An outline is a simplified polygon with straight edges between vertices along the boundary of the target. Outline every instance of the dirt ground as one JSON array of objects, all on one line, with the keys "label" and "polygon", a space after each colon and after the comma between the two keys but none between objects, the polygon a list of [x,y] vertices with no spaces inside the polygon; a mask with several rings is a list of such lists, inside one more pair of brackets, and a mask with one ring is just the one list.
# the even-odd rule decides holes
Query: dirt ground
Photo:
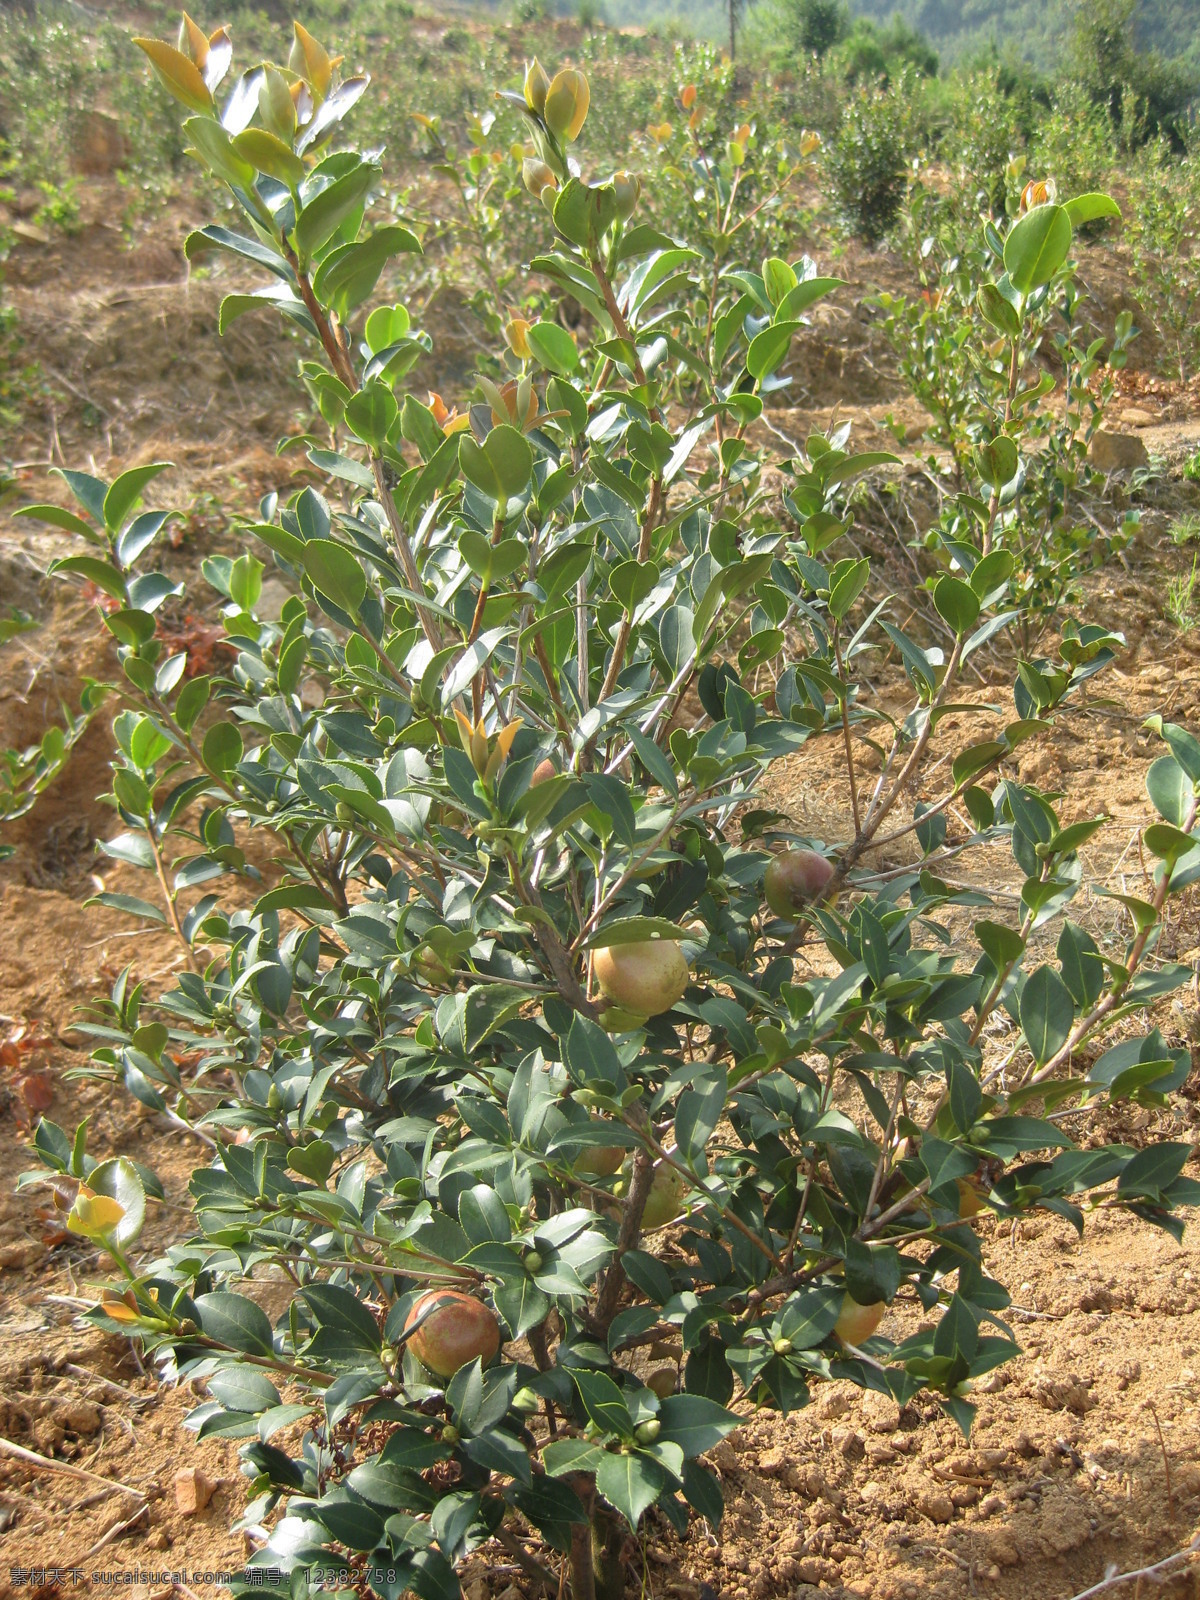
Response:
[{"label": "dirt ground", "polygon": [[[1123,1216],[1099,1217],[1084,1244],[1058,1219],[980,1224],[991,1270],[1016,1289],[1012,1321],[1027,1357],[984,1383],[970,1442],[931,1404],[899,1407],[837,1384],[788,1419],[756,1415],[711,1455],[727,1489],[727,1518],[717,1534],[698,1524],[682,1545],[661,1524],[650,1527],[641,1593],[689,1600],[841,1597],[845,1600],[1055,1600],[1183,1549],[1200,1527],[1200,1234],[1189,1230],[1182,1245]],[[131,1153],[155,1168],[167,1191],[141,1243],[150,1255],[186,1233],[185,1184],[203,1149],[159,1117],[70,1077],[87,1057],[77,1010],[130,963],[152,989],[165,985],[176,957],[169,944],[82,904],[112,865],[93,850],[112,822],[101,803],[108,749],[102,718],[76,749],[69,770],[33,813],[6,832],[17,853],[0,868],[0,1036],[11,1040],[0,1074],[0,1598],[121,1585],[132,1600],[176,1594],[207,1600],[251,1546],[227,1531],[244,1499],[234,1445],[196,1440],[183,1421],[203,1394],[157,1386],[126,1346],[93,1331],[79,1312],[102,1268],[91,1248],[65,1236],[45,1188],[15,1192],[16,1175],[32,1166],[30,1127],[43,1112],[69,1128],[86,1115],[93,1153]],[[172,501],[196,503],[169,558],[173,576],[193,576],[201,554],[227,540],[224,508],[287,481],[273,446],[304,415],[291,340],[261,321],[216,338],[217,282],[184,280],[179,220],[128,251],[99,186],[88,198],[81,239],[23,239],[8,266],[27,358],[46,374],[45,399],[14,448],[17,502],[56,492],[47,467],[62,461],[108,471],[160,458],[177,464],[162,486]],[[1200,398],[1149,378],[1134,362],[1117,422],[1141,434],[1156,464],[1137,541],[1089,585],[1089,612],[1122,627],[1130,646],[1086,707],[1062,721],[1052,743],[1024,747],[1019,775],[1050,789],[1062,780],[1079,814],[1111,813],[1090,864],[1133,893],[1144,875],[1136,838],[1151,747],[1141,722],[1152,711],[1200,723],[1200,630],[1183,632],[1163,615],[1165,583],[1192,559],[1168,538],[1172,520],[1200,504],[1178,467],[1200,444]],[[106,662],[87,604],[41,574],[67,537],[0,524],[0,593],[43,623],[0,654],[0,746],[27,744]],[[904,426],[921,418],[897,386],[886,349],[862,312],[844,308],[804,340],[793,408],[772,418],[792,438],[847,414],[864,448],[889,442],[888,414]],[[837,827],[839,797],[825,756],[801,752],[771,797],[814,831]],[[1166,1136],[1200,1142],[1199,1077],[1170,1106],[1075,1130],[1080,1138]],[[466,1576],[467,1600],[522,1600],[515,1568],[474,1566]],[[843,305],[904,272],[896,261],[851,254],[838,267],[854,284]],[[1160,946],[1173,959],[1200,961],[1197,909],[1185,901]],[[1156,1016],[1172,1044],[1200,1039],[1195,991]],[[176,1473],[201,1471],[213,1497],[194,1514],[177,1504]],[[1139,1593],[1200,1594],[1200,1568]],[[1119,933],[1112,901],[1083,907],[1099,935]],[[917,1325],[917,1310],[899,1304],[883,1330],[901,1337]],[[1096,258],[1095,277],[1113,283],[1112,260]],[[880,559],[907,562],[897,539]],[[909,454],[905,469],[916,482],[925,469]]]}]

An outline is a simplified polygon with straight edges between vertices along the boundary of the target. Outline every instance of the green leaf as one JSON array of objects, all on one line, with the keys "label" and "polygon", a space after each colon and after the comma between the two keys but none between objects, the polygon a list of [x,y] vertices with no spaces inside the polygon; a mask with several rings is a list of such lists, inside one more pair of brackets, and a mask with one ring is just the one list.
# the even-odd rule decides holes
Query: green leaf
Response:
[{"label": "green leaf", "polygon": [[1020,994],[1020,1023],[1037,1065],[1044,1066],[1067,1040],[1074,1021],[1075,1009],[1070,993],[1062,979],[1053,968],[1045,964],[1029,976]]},{"label": "green leaf", "polygon": [[243,740],[237,724],[226,721],[213,724],[207,729],[202,743],[201,752],[205,765],[212,770],[225,774],[232,770],[243,757]]},{"label": "green leaf", "polygon": [[620,1390],[615,1382],[602,1372],[588,1369],[570,1369],[570,1376],[575,1385],[589,1420],[606,1433],[613,1434],[626,1439],[632,1437],[633,1425],[631,1416]]},{"label": "green leaf", "polygon": [[977,303],[983,315],[996,330],[1009,339],[1018,339],[1021,327],[1020,317],[1016,309],[995,283],[989,282],[982,285],[977,294]]},{"label": "green leaf", "polygon": [[344,416],[347,427],[377,454],[381,451],[398,416],[398,405],[392,392],[383,382],[371,382],[350,398],[345,405]]},{"label": "green leaf", "polygon": [[1072,245],[1072,223],[1066,209],[1060,205],[1046,204],[1035,207],[1013,226],[1004,244],[1004,265],[1014,288],[1026,295],[1050,281],[1065,261]]},{"label": "green leaf", "polygon": [[866,557],[858,560],[848,559],[837,563],[830,574],[830,597],[828,603],[830,614],[839,621],[846,616],[869,580],[870,565]]},{"label": "green leaf", "polygon": [[1121,218],[1121,212],[1117,203],[1108,195],[1101,193],[1087,193],[1065,202],[1064,209],[1073,228],[1077,229],[1086,224],[1098,220],[1109,218]]},{"label": "green leaf", "polygon": [[527,340],[530,348],[539,364],[559,376],[567,377],[578,368],[580,359],[575,341],[569,332],[556,323],[542,320],[528,329]]},{"label": "green leaf", "polygon": [[97,557],[73,556],[53,560],[48,569],[49,574],[67,573],[80,576],[122,602],[127,602],[127,593],[124,579],[114,567]]},{"label": "green leaf", "polygon": [[596,1474],[596,1485],[599,1492],[626,1520],[631,1528],[636,1530],[640,1517],[657,1499],[666,1481],[664,1472],[652,1459],[641,1453],[606,1452],[600,1462]]},{"label": "green leaf", "polygon": [[347,548],[327,539],[311,539],[304,545],[301,557],[305,572],[316,589],[326,596],[335,606],[351,615],[356,615],[366,595],[367,580],[359,561]]},{"label": "green leaf", "polygon": [[1017,447],[1013,440],[1002,434],[979,446],[976,452],[976,464],[984,482],[998,490],[1011,482],[1017,473],[1019,462]]},{"label": "green leaf", "polygon": [[391,225],[379,229],[365,240],[338,247],[324,258],[313,279],[313,288],[319,300],[344,316],[365,300],[374,288],[386,262],[400,252],[421,252],[420,242],[409,229],[396,225]]},{"label": "green leaf", "polygon": [[239,154],[233,144],[231,135],[222,124],[210,116],[195,116],[184,121],[183,128],[197,154],[213,175],[236,188],[248,191],[254,182],[255,170],[251,163]]},{"label": "green leaf", "polygon": [[691,937],[688,930],[666,919],[653,917],[633,917],[619,919],[602,926],[591,935],[583,946],[585,950],[609,948],[658,939],[679,942]]},{"label": "green leaf", "polygon": [[230,1292],[218,1291],[197,1297],[195,1303],[200,1319],[200,1327],[205,1336],[221,1345],[250,1354],[270,1356],[274,1354],[271,1325],[264,1311],[254,1302],[245,1297]]},{"label": "green leaf", "polygon": [[710,1449],[742,1423],[742,1418],[708,1398],[691,1394],[669,1395],[662,1400],[658,1414],[660,1425],[659,1441],[678,1444],[687,1458],[695,1457]]},{"label": "green leaf", "polygon": [[973,626],[979,615],[980,601],[970,585],[949,574],[943,574],[934,585],[933,594],[934,605],[939,614],[960,637]]},{"label": "green leaf", "polygon": [[837,288],[844,286],[846,281],[835,277],[811,277],[798,282],[780,301],[776,314],[780,321],[799,318],[810,306]]},{"label": "green leaf", "polygon": [[746,358],[746,367],[752,377],[759,382],[776,371],[787,358],[793,337],[802,325],[798,320],[787,320],[773,323],[756,335],[750,344]]},{"label": "green leaf", "polygon": [[276,134],[264,128],[251,127],[236,135],[231,142],[237,155],[264,175],[275,179],[294,191],[305,175],[304,164],[291,148]]},{"label": "green leaf", "polygon": [[298,251],[304,259],[310,257],[328,243],[345,221],[360,208],[373,181],[378,174],[378,169],[364,160],[322,189],[303,205],[293,236]]},{"label": "green leaf", "polygon": [[100,537],[96,528],[72,512],[51,504],[34,504],[18,508],[11,513],[14,518],[27,517],[77,534],[93,542],[97,542]]}]

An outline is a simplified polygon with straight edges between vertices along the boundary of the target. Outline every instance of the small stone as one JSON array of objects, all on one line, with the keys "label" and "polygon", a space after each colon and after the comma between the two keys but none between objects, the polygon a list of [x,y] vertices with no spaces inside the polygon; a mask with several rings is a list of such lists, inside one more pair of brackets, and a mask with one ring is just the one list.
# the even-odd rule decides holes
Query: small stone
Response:
[{"label": "small stone", "polygon": [[164,1529],[159,1528],[151,1531],[146,1538],[147,1547],[156,1551],[165,1551],[171,1548],[173,1542],[169,1533]]},{"label": "small stone", "polygon": [[721,1473],[729,1473],[737,1470],[739,1466],[738,1456],[728,1439],[723,1439],[707,1452],[707,1458]]},{"label": "small stone", "polygon": [[782,1449],[776,1448],[764,1452],[760,1457],[757,1464],[758,1470],[761,1475],[769,1477],[781,1475],[788,1463],[788,1454]]},{"label": "small stone", "polygon": [[979,1499],[979,1492],[976,1486],[968,1484],[964,1484],[953,1488],[950,1492],[950,1499],[955,1507],[961,1509],[971,1506]]},{"label": "small stone", "polygon": [[900,1425],[901,1407],[893,1397],[871,1391],[865,1394],[862,1405],[863,1422],[870,1431],[880,1434],[888,1434],[896,1432]]},{"label": "small stone", "polygon": [[897,1452],[889,1445],[881,1441],[869,1441],[866,1448],[866,1454],[869,1461],[873,1464],[879,1465],[894,1462],[897,1458]]},{"label": "small stone", "polygon": [[1153,425],[1156,420],[1154,416],[1143,408],[1131,407],[1120,412],[1119,420],[1126,425],[1140,428]]},{"label": "small stone", "polygon": [[954,1519],[955,1508],[950,1496],[944,1493],[935,1491],[925,1491],[916,1499],[916,1510],[934,1523],[943,1524],[950,1523]]},{"label": "small stone", "polygon": [[979,1516],[984,1517],[989,1517],[1003,1511],[1005,1503],[1003,1496],[997,1493],[992,1493],[983,1497],[979,1504]]},{"label": "small stone", "polygon": [[1093,435],[1089,449],[1089,460],[1100,472],[1127,471],[1148,465],[1148,454],[1145,444],[1139,436],[1130,434],[1120,434],[1101,429]]},{"label": "small stone", "polygon": [[176,1507],[182,1515],[193,1516],[202,1513],[209,1504],[216,1486],[203,1472],[196,1468],[187,1468],[177,1471],[174,1482]]}]

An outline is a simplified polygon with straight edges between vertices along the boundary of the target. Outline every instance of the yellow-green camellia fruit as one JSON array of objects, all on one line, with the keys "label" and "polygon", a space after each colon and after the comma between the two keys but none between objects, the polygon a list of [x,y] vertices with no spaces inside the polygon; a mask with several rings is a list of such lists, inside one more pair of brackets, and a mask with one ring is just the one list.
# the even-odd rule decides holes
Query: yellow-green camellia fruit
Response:
[{"label": "yellow-green camellia fruit", "polygon": [[679,944],[669,940],[649,940],[597,949],[594,956],[593,970],[597,983],[605,996],[623,1010],[649,1017],[668,1011],[683,994],[689,981],[689,969]]},{"label": "yellow-green camellia fruit", "polygon": [[835,869],[832,863],[815,851],[802,849],[791,849],[774,858],[767,867],[764,882],[764,896],[775,915],[788,920],[796,921],[806,908],[823,899]]},{"label": "yellow-green camellia fruit", "polygon": [[[608,1178],[619,1170],[628,1154],[628,1147],[623,1145],[594,1145],[584,1147],[573,1162],[575,1172],[582,1177]],[[592,1118],[598,1122],[611,1120],[604,1118]]]},{"label": "yellow-green camellia fruit", "polygon": [[839,1316],[833,1331],[839,1340],[845,1344],[858,1347],[876,1331],[886,1311],[886,1304],[882,1301],[866,1304],[858,1303],[848,1292],[844,1298]]},{"label": "yellow-green camellia fruit", "polygon": [[655,1170],[651,1187],[642,1215],[642,1228],[648,1231],[663,1227],[674,1221],[680,1214],[683,1208],[683,1199],[687,1185],[682,1175],[672,1167],[660,1164]]},{"label": "yellow-green camellia fruit", "polygon": [[448,1289],[436,1289],[426,1293],[415,1302],[406,1319],[405,1330],[411,1329],[424,1317],[409,1341],[412,1352],[423,1365],[440,1377],[450,1378],[462,1366],[479,1358],[486,1367],[495,1357],[501,1344],[499,1323],[491,1310],[471,1295]]}]

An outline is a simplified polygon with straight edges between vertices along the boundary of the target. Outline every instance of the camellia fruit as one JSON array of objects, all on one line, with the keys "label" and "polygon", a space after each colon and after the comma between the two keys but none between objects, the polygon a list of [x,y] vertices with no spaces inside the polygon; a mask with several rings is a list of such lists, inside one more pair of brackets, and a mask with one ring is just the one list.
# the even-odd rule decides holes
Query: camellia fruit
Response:
[{"label": "camellia fruit", "polygon": [[796,920],[807,907],[823,899],[835,869],[832,863],[813,850],[792,849],[774,858],[767,868],[764,881],[764,896],[775,915],[788,920]]},{"label": "camellia fruit", "polygon": [[675,1168],[660,1164],[655,1170],[651,1188],[642,1214],[642,1229],[654,1230],[665,1226],[674,1221],[681,1213],[686,1184],[684,1178]]},{"label": "camellia fruit", "polygon": [[886,1304],[882,1301],[866,1304],[858,1303],[848,1292],[844,1298],[838,1318],[833,1331],[837,1338],[843,1343],[857,1348],[876,1331],[886,1312]]},{"label": "camellia fruit", "polygon": [[595,951],[593,969],[596,980],[605,997],[624,1010],[646,1016],[653,1016],[669,1010],[683,994],[689,981],[689,969],[679,944],[669,940],[650,940],[601,948]]},{"label": "camellia fruit", "polygon": [[[585,1146],[575,1158],[573,1164],[575,1172],[583,1177],[607,1178],[615,1174],[621,1167],[629,1152],[629,1146],[612,1144]],[[612,1119],[593,1117],[592,1122],[608,1122]]]},{"label": "camellia fruit", "polygon": [[535,787],[548,781],[558,775],[554,762],[548,756],[536,765],[530,780],[530,786]]},{"label": "camellia fruit", "polygon": [[408,1343],[413,1353],[431,1372],[441,1377],[450,1378],[462,1366],[479,1358],[485,1366],[493,1360],[500,1348],[500,1327],[492,1311],[471,1295],[449,1289],[436,1289],[423,1294],[414,1304],[406,1319],[405,1332],[415,1328]]}]

